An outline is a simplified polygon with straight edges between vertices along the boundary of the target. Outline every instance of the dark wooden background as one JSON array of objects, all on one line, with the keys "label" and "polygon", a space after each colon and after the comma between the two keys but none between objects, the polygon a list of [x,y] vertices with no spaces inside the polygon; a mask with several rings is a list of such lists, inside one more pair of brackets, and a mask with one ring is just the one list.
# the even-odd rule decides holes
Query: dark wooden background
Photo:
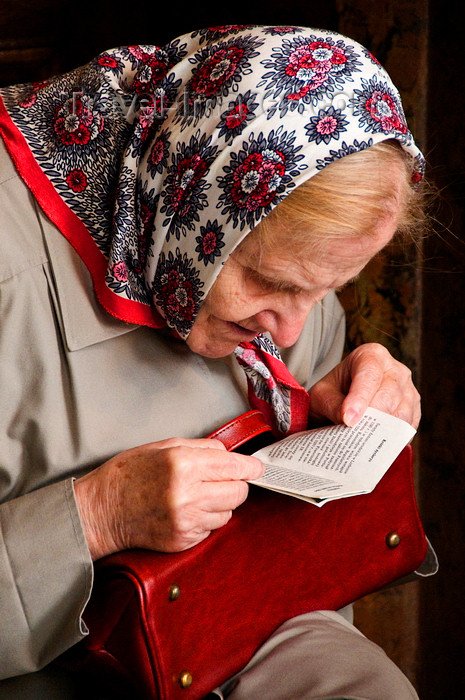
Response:
[{"label": "dark wooden background", "polygon": [[428,177],[441,191],[433,209],[434,231],[407,261],[398,253],[376,260],[342,298],[348,314],[349,344],[370,340],[383,341],[396,356],[411,366],[423,396],[423,422],[415,442],[417,462],[417,490],[424,526],[440,558],[440,572],[434,578],[369,596],[356,605],[357,621],[366,634],[381,644],[413,681],[423,700],[440,700],[461,697],[465,691],[464,595],[465,451],[465,373],[463,367],[465,331],[464,228],[464,96],[462,85],[464,31],[458,2],[444,3],[440,0],[272,0],[231,3],[177,2],[171,7],[155,2],[122,3],[115,0],[94,0],[88,3],[65,3],[58,0],[0,0],[0,85],[43,78],[80,65],[101,51],[119,45],[139,43],[162,44],[180,34],[202,27],[220,24],[297,24],[338,30],[365,44],[387,68],[403,95],[408,121],[429,161]]}]

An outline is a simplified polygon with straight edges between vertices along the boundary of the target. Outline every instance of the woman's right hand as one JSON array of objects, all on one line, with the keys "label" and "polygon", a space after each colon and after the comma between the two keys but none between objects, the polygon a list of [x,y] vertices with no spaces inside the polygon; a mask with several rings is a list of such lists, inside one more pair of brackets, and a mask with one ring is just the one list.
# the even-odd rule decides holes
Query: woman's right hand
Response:
[{"label": "woman's right hand", "polygon": [[199,439],[193,440],[173,438],[136,447],[118,454],[95,470],[75,481],[75,493],[86,537],[93,560],[129,548],[142,548],[159,551],[172,552],[188,549],[206,538],[212,530],[219,528],[229,520],[233,510],[246,499],[248,492],[247,480],[257,479],[263,474],[264,466],[257,458],[228,452],[220,441],[213,439]]}]

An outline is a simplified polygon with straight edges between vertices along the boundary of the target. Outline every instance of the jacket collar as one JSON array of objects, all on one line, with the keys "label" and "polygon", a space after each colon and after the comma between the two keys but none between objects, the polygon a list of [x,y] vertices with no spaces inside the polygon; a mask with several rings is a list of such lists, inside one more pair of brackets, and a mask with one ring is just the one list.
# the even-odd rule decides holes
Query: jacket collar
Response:
[{"label": "jacket collar", "polygon": [[54,287],[64,339],[69,351],[75,351],[94,344],[110,339],[135,330],[138,326],[121,321],[113,317],[102,308],[96,299],[90,275],[88,271],[75,251],[65,238],[43,214],[37,206],[37,213],[41,223],[52,274]]}]

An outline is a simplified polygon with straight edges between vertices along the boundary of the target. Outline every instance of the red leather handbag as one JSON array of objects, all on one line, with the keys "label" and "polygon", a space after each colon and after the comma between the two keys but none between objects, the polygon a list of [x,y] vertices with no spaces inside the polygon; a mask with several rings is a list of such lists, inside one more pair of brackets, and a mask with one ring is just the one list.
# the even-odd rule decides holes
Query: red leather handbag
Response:
[{"label": "red leather handbag", "polygon": [[[416,507],[412,476],[412,449],[405,448],[371,494],[332,501],[319,508],[294,498],[252,486],[247,500],[235,512],[229,523],[192,549],[172,554],[133,550],[109,556],[95,565],[95,587],[84,617],[90,633],[80,647],[82,668],[92,668],[132,683],[142,698],[165,700],[198,700],[240,670],[279,624],[294,616],[317,609],[335,610],[414,571],[426,557],[427,543]],[[230,449],[247,450],[251,438],[272,441],[271,432],[258,411],[250,411],[214,433]]]}]

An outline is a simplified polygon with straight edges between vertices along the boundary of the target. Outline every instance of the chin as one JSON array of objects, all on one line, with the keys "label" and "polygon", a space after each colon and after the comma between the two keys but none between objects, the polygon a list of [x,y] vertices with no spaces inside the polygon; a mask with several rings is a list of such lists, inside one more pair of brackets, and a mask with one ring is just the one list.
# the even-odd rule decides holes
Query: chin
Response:
[{"label": "chin", "polygon": [[237,344],[233,345],[229,345],[228,347],[220,346],[222,347],[209,346],[196,349],[192,347],[190,349],[197,354],[210,359],[218,359],[226,357],[233,353],[235,348],[237,347]]},{"label": "chin", "polygon": [[211,359],[218,359],[226,357],[232,353],[237,346],[238,342],[216,341],[209,341],[203,342],[190,337],[185,341],[191,351],[204,357]]}]

